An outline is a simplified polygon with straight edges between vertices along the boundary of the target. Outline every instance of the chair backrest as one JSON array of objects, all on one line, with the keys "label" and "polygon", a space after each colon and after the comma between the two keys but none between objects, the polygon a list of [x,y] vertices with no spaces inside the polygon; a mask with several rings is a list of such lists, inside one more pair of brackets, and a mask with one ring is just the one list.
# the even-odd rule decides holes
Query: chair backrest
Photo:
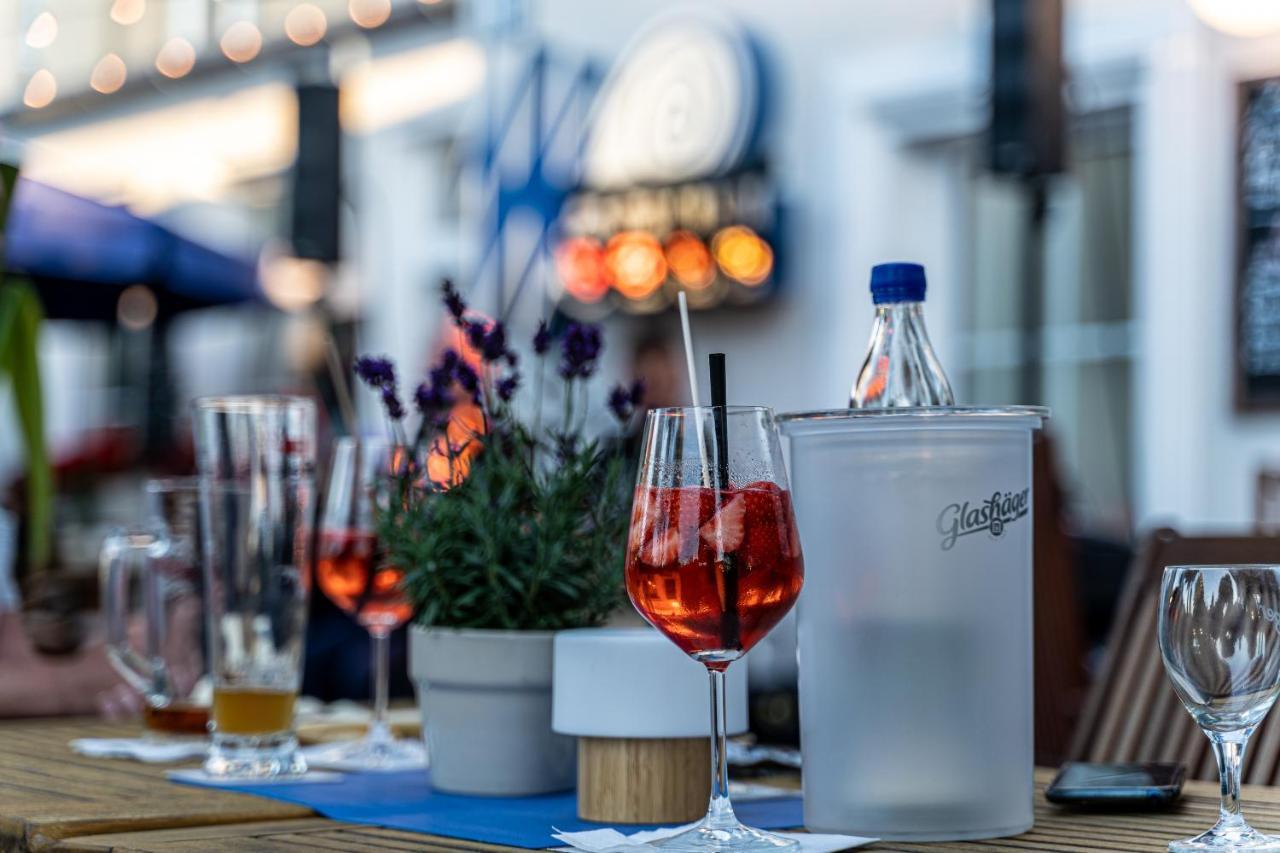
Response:
[{"label": "chair backrest", "polygon": [[[1100,674],[1092,688],[1069,752],[1073,760],[1103,762],[1134,761],[1177,761],[1186,765],[1189,777],[1216,780],[1216,763],[1208,742],[1182,706],[1166,676],[1157,643],[1157,606],[1163,569],[1166,565],[1191,564],[1280,563],[1280,538],[1263,536],[1184,537],[1169,528],[1152,532],[1135,558],[1119,603]],[[1280,722],[1270,713],[1253,736],[1245,756],[1244,782],[1270,785],[1280,783]]]}]

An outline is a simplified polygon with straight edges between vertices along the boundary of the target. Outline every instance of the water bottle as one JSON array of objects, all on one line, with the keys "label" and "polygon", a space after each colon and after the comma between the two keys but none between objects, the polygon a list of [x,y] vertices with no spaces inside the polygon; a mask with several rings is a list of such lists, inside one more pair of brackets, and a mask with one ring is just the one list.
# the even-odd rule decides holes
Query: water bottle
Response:
[{"label": "water bottle", "polygon": [[954,405],[954,396],[949,382],[933,350],[925,325],[923,309],[926,287],[924,266],[913,263],[885,263],[872,267],[870,288],[876,311],[868,352],[851,391],[850,408],[886,408]]}]

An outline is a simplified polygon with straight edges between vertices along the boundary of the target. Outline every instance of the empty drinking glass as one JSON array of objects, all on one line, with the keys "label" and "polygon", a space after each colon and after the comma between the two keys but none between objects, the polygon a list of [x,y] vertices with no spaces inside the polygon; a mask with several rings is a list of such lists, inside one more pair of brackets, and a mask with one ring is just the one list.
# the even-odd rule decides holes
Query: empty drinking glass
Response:
[{"label": "empty drinking glass", "polygon": [[1261,834],[1246,823],[1241,812],[1239,790],[1244,751],[1249,737],[1271,708],[1280,692],[1280,566],[1245,565],[1237,566],[1169,566],[1164,571],[1160,602],[1158,635],[1165,668],[1181,701],[1213,745],[1221,778],[1220,818],[1213,828],[1193,838],[1169,843],[1171,851],[1228,850],[1280,850],[1280,837]]}]

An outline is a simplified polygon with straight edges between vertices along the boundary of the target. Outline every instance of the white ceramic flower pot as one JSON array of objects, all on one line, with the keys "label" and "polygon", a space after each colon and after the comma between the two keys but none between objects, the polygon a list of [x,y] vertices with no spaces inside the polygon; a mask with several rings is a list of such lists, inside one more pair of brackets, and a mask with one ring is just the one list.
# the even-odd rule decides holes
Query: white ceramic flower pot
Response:
[{"label": "white ceramic flower pot", "polygon": [[454,793],[502,796],[530,795],[573,788],[576,771],[575,739],[552,732],[553,632],[452,629],[412,627],[409,666],[415,684],[431,761],[432,785],[439,790]]}]

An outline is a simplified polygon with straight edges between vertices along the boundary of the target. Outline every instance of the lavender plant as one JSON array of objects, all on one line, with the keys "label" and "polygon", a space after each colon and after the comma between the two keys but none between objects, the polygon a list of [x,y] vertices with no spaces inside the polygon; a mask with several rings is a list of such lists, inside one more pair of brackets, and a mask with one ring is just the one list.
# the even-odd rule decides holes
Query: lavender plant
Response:
[{"label": "lavender plant", "polygon": [[[505,325],[474,316],[461,296],[447,280],[443,287],[443,303],[479,364],[474,365],[456,350],[446,349],[412,393],[413,417],[402,402],[395,368],[386,358],[363,356],[354,365],[358,377],[381,397],[394,442],[404,450],[388,481],[390,499],[383,502],[375,524],[388,559],[405,570],[405,585],[420,625],[480,629],[549,630],[600,625],[623,600],[621,581],[631,495],[631,474],[620,445],[585,434],[586,382],[596,373],[604,344],[599,327],[571,322],[560,338],[557,354],[548,325],[541,323],[531,344],[537,358],[532,424],[520,419],[516,401],[523,384],[518,355],[508,347]],[[557,374],[563,385],[563,410],[544,426],[541,416],[545,361],[557,356]],[[612,389],[608,407],[623,429],[634,419],[643,397],[643,383]]]}]

